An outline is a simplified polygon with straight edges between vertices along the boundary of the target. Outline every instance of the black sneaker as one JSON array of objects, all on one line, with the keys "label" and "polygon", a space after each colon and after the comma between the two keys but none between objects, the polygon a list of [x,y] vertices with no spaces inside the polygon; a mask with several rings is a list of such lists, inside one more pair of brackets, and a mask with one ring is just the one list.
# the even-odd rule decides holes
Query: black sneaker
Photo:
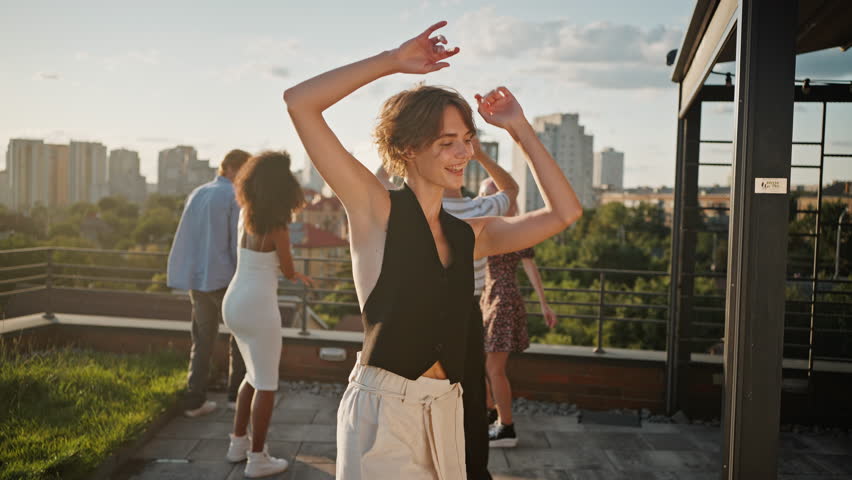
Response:
[{"label": "black sneaker", "polygon": [[489,446],[493,448],[513,448],[517,446],[518,441],[513,424],[507,425],[497,423],[489,432]]},{"label": "black sneaker", "polygon": [[498,413],[496,409],[488,409],[487,414],[487,420],[489,425],[496,423],[499,417]]}]

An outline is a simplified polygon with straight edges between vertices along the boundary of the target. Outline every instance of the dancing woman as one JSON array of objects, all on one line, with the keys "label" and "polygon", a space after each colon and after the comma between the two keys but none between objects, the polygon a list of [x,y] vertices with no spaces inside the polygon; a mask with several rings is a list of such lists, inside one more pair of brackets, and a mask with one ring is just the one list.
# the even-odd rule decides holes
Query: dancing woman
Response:
[{"label": "dancing woman", "polygon": [[[225,294],[222,308],[224,321],[232,332],[246,365],[246,375],[239,389],[229,448],[225,458],[232,462],[247,460],[245,476],[251,478],[267,476],[286,470],[288,461],[269,456],[265,443],[278,383],[278,374],[282,347],[281,322],[277,292],[279,270],[286,278],[312,285],[311,279],[295,270],[291,253],[288,227],[294,212],[304,204],[303,192],[290,170],[290,156],[282,152],[265,152],[249,159],[236,178],[236,199],[241,208],[238,231],[238,251],[236,272]],[[246,433],[251,421],[251,439]]]},{"label": "dancing woman", "polygon": [[583,213],[570,184],[537,137],[512,93],[503,86],[476,98],[480,115],[489,123],[505,129],[526,153],[546,207],[518,217],[484,217],[460,220],[442,211],[443,190],[462,187],[464,168],[473,155],[474,122],[470,105],[454,91],[424,85],[395,94],[383,104],[375,134],[386,171],[406,178],[402,190],[388,192],[377,178],[344,148],[323,117],[324,111],[357,89],[381,77],[397,73],[425,74],[450,66],[445,60],[459,52],[459,48],[445,49],[446,38],[431,35],[447,23],[440,22],[396,48],[322,74],[286,90],[284,98],[295,127],[314,165],[343,203],[348,214],[355,284],[365,329],[364,343],[339,408],[337,423],[337,478],[342,480],[388,478],[425,479],[465,479],[463,415],[459,382],[463,374],[468,317],[472,307],[473,259],[529,247],[563,230]]},{"label": "dancing woman", "polygon": [[[548,327],[553,329],[557,322],[557,316],[547,303],[540,273],[534,259],[534,249],[527,248],[519,251],[490,256],[487,261],[485,284],[480,304],[483,315],[487,383],[488,387],[489,419],[492,423],[489,433],[489,446],[498,448],[515,447],[518,441],[512,417],[512,396],[510,383],[506,374],[507,361],[511,352],[522,352],[529,347],[527,316],[524,300],[519,287],[516,274],[517,266],[521,264],[539,299],[541,312]],[[482,182],[480,196],[493,194],[498,190],[493,180],[489,178]],[[511,217],[517,214],[517,207],[513,204],[506,214]]]}]

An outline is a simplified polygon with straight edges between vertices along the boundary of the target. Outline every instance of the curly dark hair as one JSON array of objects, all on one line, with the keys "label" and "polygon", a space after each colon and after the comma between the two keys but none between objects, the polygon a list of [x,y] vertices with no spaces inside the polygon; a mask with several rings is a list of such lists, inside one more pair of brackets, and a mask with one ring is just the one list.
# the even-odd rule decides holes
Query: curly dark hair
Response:
[{"label": "curly dark hair", "polygon": [[256,235],[264,235],[280,227],[285,229],[292,220],[294,213],[305,205],[304,195],[300,185],[290,170],[290,157],[287,152],[267,151],[251,157],[240,170],[235,180],[236,199],[242,209],[246,228],[249,233]]}]

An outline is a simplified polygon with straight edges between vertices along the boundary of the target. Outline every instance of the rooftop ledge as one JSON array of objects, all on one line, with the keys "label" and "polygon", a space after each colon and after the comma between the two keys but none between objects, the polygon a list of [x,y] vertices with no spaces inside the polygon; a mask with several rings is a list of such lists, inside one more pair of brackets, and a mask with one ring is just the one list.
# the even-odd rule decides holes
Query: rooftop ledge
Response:
[{"label": "rooftop ledge", "polygon": [[[37,314],[0,320],[0,335],[6,335],[13,332],[54,325],[105,327],[161,331],[179,331],[190,332],[190,322],[177,320],[156,320],[140,318],[118,317],[72,314],[56,314],[54,319],[46,319]],[[625,349],[608,347],[604,353],[594,353],[594,347],[539,344],[533,344],[523,354],[528,355],[549,355],[595,359],[665,363],[666,359],[666,351]],[[361,344],[363,340],[363,334],[359,332],[345,332],[318,330],[310,330],[310,335],[303,335],[299,328],[281,328],[282,339],[289,339],[304,342]],[[814,361],[814,371],[837,373],[852,373],[852,363],[827,361]],[[723,365],[723,356],[697,353],[691,353],[691,361],[698,364]],[[795,370],[807,370],[807,361],[800,359],[783,359],[783,368]],[[231,333],[225,325],[220,325],[219,334],[223,335]]]}]

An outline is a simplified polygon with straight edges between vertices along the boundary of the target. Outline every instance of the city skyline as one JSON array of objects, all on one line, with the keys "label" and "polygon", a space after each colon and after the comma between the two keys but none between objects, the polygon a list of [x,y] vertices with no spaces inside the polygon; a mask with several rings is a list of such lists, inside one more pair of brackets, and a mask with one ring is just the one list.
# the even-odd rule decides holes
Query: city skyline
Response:
[{"label": "city skyline", "polygon": [[[437,0],[397,7],[390,1],[369,2],[356,8],[342,2],[322,8],[259,1],[247,8],[214,1],[201,10],[181,3],[152,2],[141,8],[107,5],[69,6],[56,1],[10,6],[0,22],[5,41],[0,43],[0,51],[7,60],[0,78],[0,103],[7,114],[0,118],[0,144],[12,138],[42,138],[47,143],[68,143],[72,140],[98,142],[139,152],[141,173],[152,183],[157,183],[158,151],[173,145],[191,145],[215,167],[229,149],[287,149],[294,160],[293,170],[303,169],[304,153],[280,99],[286,87],[336,65],[395,46],[437,19],[447,18],[446,37],[463,50],[446,70],[426,77],[399,75],[380,80],[328,111],[328,117],[346,146],[373,171],[379,162],[371,140],[371,128],[382,101],[396,91],[419,82],[454,86],[466,97],[504,83],[520,98],[528,118],[558,113],[577,113],[600,145],[611,145],[626,155],[624,186],[672,185],[674,174],[676,87],[665,64],[665,53],[679,46],[692,9],[691,1],[657,0],[646,2],[603,1],[592,4],[576,1],[539,1],[535,8],[504,2]],[[797,77],[852,80],[852,55],[835,50],[798,56]],[[852,108],[846,105],[830,105],[827,151],[852,151],[846,132],[852,130]],[[731,105],[721,104],[707,108],[707,138],[731,138]],[[507,134],[478,120],[486,137],[500,143],[502,166],[511,165],[513,146]],[[811,137],[815,115],[810,106],[797,106],[796,131]],[[725,183],[727,171],[703,170],[701,184]],[[827,166],[825,180],[848,179],[850,166]],[[723,147],[715,146],[702,153],[711,157],[731,156]],[[30,25],[41,25],[37,36]]]}]

